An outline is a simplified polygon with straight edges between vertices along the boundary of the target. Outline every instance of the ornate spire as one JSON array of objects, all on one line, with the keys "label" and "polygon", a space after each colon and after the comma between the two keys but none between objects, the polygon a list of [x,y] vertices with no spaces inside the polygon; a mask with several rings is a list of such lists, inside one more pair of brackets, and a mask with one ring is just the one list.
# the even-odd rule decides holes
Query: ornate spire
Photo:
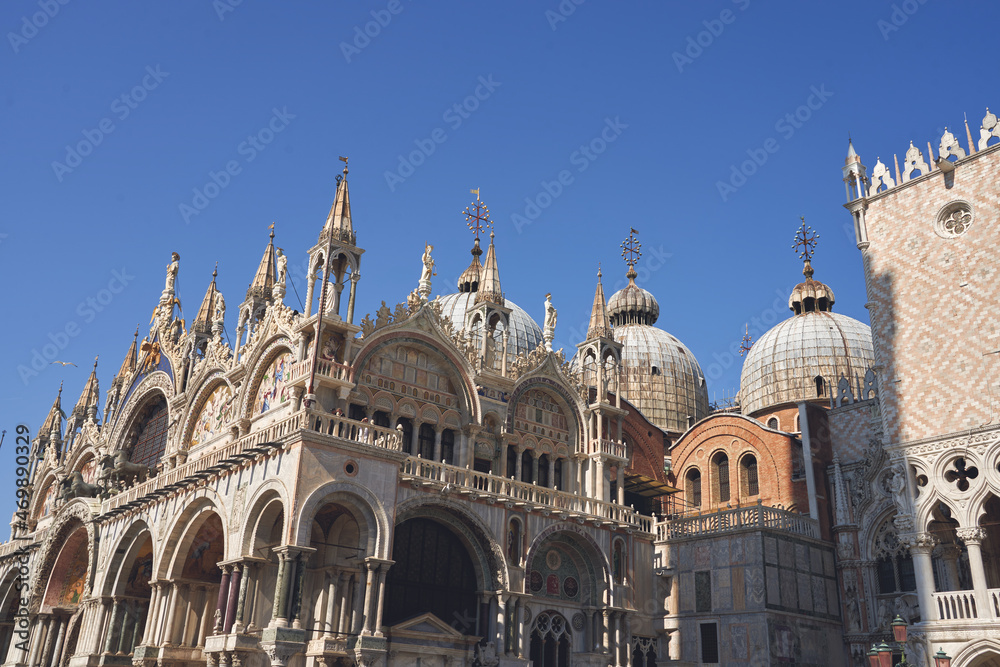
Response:
[{"label": "ornate spire", "polygon": [[215,319],[215,314],[217,302],[219,294],[216,284],[217,272],[217,263],[216,268],[213,270],[212,279],[198,312],[195,318],[192,329],[197,333],[206,334],[210,332],[212,328],[212,324]]},{"label": "ornate spire", "polygon": [[490,236],[490,244],[487,251],[482,274],[482,279],[477,293],[476,302],[487,301],[502,306],[506,305],[501,285],[494,241],[494,233],[491,229]]},{"label": "ornate spire", "polygon": [[342,156],[338,158],[345,163],[342,175],[338,176],[335,199],[320,237],[320,243],[324,241],[324,233],[332,233],[334,238],[355,245],[355,234],[353,229],[347,180],[348,168],[348,158]]},{"label": "ornate spire", "polygon": [[611,328],[606,306],[606,302],[601,279],[602,274],[600,266],[597,275],[598,278],[589,326],[587,336],[588,339],[599,338],[612,338]]},{"label": "ornate spire", "polygon": [[266,248],[253,281],[248,289],[246,297],[248,301],[256,297],[270,302],[275,282],[275,256],[273,240],[274,238],[274,226],[272,222],[269,243]]},{"label": "ornate spire", "polygon": [[469,191],[477,195],[477,199],[463,212],[466,217],[468,227],[474,234],[474,243],[471,253],[473,257],[468,268],[460,275],[458,283],[460,292],[477,292],[483,273],[483,266],[480,258],[483,253],[480,244],[480,235],[484,230],[492,227],[492,222],[489,217],[489,209],[481,202],[480,192],[478,188]]},{"label": "ornate spire", "polygon": [[127,377],[133,373],[137,366],[137,340],[139,329],[138,325],[131,345],[115,378],[123,378]]},{"label": "ornate spire", "polygon": [[833,290],[821,282],[813,280],[814,271],[810,261],[818,242],[819,234],[805,224],[804,217],[801,217],[801,224],[795,236],[795,242],[792,247],[804,262],[803,273],[806,280],[795,287],[789,298],[789,308],[797,315],[815,311],[825,312],[831,311],[835,300]]},{"label": "ornate spire", "polygon": [[635,324],[648,325],[654,325],[659,316],[659,307],[655,298],[652,294],[636,285],[635,280],[637,273],[634,268],[641,256],[641,245],[636,238],[637,230],[630,228],[630,233],[626,240],[621,244],[623,257],[628,267],[626,275],[629,281],[625,287],[612,295],[607,306],[608,315],[613,327]]},{"label": "ornate spire", "polygon": [[61,408],[61,393],[64,388],[61,382],[60,387],[56,398],[45,420],[38,433],[40,438],[48,439],[54,432],[57,437],[61,437],[62,425],[62,419],[65,418],[65,414]]},{"label": "ornate spire", "polygon": [[857,163],[860,163],[860,159],[853,146],[852,140],[849,135],[849,146],[847,155],[845,159],[845,165],[849,165]]},{"label": "ornate spire", "polygon": [[99,387],[96,372],[99,357],[95,357],[94,365],[92,371],[78,400],[73,410],[73,414],[80,417],[85,417],[88,408],[97,406],[99,399]]}]

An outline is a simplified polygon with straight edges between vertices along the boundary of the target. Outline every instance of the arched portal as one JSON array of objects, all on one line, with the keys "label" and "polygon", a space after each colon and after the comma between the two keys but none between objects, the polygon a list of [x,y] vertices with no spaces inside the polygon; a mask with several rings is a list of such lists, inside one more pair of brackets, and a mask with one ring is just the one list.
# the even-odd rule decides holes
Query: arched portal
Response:
[{"label": "arched portal", "polygon": [[969,660],[971,661],[965,663],[967,667],[1000,667],[1000,653],[992,651],[986,651]]},{"label": "arched portal", "polygon": [[149,532],[140,524],[134,534],[127,534],[122,540],[114,556],[100,603],[105,607],[107,621],[98,640],[98,649],[123,656],[131,655],[142,640],[146,626],[152,594],[151,581],[153,573],[153,543]]},{"label": "arched portal", "polygon": [[477,612],[477,592],[481,590],[471,556],[459,537],[447,526],[432,519],[417,517],[405,521],[396,527],[392,555],[395,565],[388,571],[385,610],[385,623],[390,626],[421,614],[429,612],[466,635],[474,634]]},{"label": "arched portal", "polygon": [[279,565],[279,556],[273,549],[281,545],[284,523],[284,507],[276,492],[272,491],[259,499],[254,505],[251,517],[256,515],[249,533],[245,538],[243,554],[251,557],[246,562],[242,577],[248,579],[242,617],[235,618],[235,623],[240,623],[248,633],[267,626],[272,619],[274,592],[276,588]]},{"label": "arched portal", "polygon": [[70,533],[54,562],[42,599],[40,611],[47,615],[41,628],[43,635],[36,640],[36,664],[55,666],[61,665],[75,652],[78,627],[82,613],[81,603],[89,588],[89,544],[86,527],[80,526]]},{"label": "arched portal", "polygon": [[344,636],[357,634],[361,629],[361,603],[365,578],[365,563],[367,540],[362,540],[362,531],[358,519],[348,507],[334,502],[327,502],[319,507],[312,520],[309,545],[314,550],[307,564],[301,613],[304,627],[311,628],[314,640],[326,635]]}]

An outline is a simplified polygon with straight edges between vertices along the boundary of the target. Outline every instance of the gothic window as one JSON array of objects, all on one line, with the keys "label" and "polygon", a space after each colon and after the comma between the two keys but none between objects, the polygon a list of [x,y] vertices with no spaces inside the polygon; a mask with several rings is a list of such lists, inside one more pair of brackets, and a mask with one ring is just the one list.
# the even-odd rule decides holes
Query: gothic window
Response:
[{"label": "gothic window", "polygon": [[726,502],[730,500],[729,463],[727,455],[723,452],[719,452],[713,459],[713,464],[715,476],[716,497],[718,502]]},{"label": "gothic window", "polygon": [[569,624],[562,615],[554,611],[546,611],[538,614],[534,623],[531,634],[530,651],[530,659],[532,667],[569,667],[570,662],[571,637]]},{"label": "gothic window", "polygon": [[689,506],[696,508],[700,508],[701,504],[701,475],[699,469],[693,468],[686,473],[686,500]]},{"label": "gothic window", "polygon": [[873,554],[876,560],[876,573],[878,581],[879,594],[886,594],[912,591],[916,590],[915,574],[911,555],[905,545],[899,541],[895,528],[890,519],[887,519],[880,528],[875,539]]},{"label": "gothic window", "polygon": [[656,639],[653,637],[646,637],[633,635],[631,639],[632,658],[631,667],[655,667],[657,654],[656,645]]},{"label": "gothic window", "polygon": [[756,457],[751,454],[747,454],[740,460],[741,474],[741,487],[742,495],[746,497],[755,496],[759,494],[759,490],[758,469]]},{"label": "gothic window", "polygon": [[135,435],[135,443],[131,449],[130,462],[152,467],[158,463],[165,449],[167,437],[169,415],[165,400],[161,397],[146,406],[138,420],[134,431]]}]

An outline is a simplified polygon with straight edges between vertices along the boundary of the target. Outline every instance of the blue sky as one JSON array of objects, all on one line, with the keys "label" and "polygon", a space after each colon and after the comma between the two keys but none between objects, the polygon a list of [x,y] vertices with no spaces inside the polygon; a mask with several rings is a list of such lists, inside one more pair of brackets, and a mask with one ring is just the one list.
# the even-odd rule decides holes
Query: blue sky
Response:
[{"label": "blue sky", "polygon": [[[4,215],[0,223],[0,276],[5,289],[0,427],[8,430],[2,460],[12,460],[15,425],[38,428],[63,379],[67,411],[78,397],[96,354],[103,397],[139,323],[144,330],[161,291],[171,251],[182,255],[178,290],[189,322],[219,262],[218,284],[229,302],[228,331],[267,241],[271,221],[294,270],[315,242],[332,200],[340,155],[349,155],[352,208],[363,256],[359,315],[402,300],[418,281],[423,242],[435,244],[436,293],[447,292],[468,263],[472,239],[461,214],[478,186],[493,215],[505,294],[541,322],[546,291],[559,311],[556,346],[571,349],[584,333],[600,261],[609,295],[625,275],[619,245],[634,226],[644,247],[639,281],[660,300],[660,325],[688,345],[702,363],[713,400],[737,391],[741,358],[733,355],[748,323],[756,337],[784,316],[788,291],[801,279],[801,264],[790,248],[800,215],[821,234],[815,275],[836,289],[837,310],[867,322],[863,276],[840,177],[849,131],[866,166],[938,140],[947,125],[965,142],[964,113],[975,133],[989,103],[999,107],[995,45],[1000,6],[984,2],[764,3],[758,0],[698,2],[457,2],[281,3],[223,0],[183,3],[88,3],[70,0],[9,0],[0,7],[3,131],[0,136]],[[77,368],[47,364],[28,374],[36,351],[48,362],[47,344]],[[11,506],[13,470],[0,469],[0,507]],[[299,307],[291,290],[285,303]]]}]

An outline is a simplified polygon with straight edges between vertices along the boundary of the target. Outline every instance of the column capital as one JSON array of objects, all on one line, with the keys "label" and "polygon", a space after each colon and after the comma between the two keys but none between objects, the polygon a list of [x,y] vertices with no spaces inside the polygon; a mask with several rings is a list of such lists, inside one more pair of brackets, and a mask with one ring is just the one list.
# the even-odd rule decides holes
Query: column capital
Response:
[{"label": "column capital", "polygon": [[931,533],[925,532],[901,535],[900,540],[913,554],[929,554],[934,548],[937,543],[937,538]]},{"label": "column capital", "polygon": [[974,544],[979,546],[986,537],[986,531],[980,527],[969,527],[967,528],[960,528],[956,529],[956,536],[964,543],[968,546]]},{"label": "column capital", "polygon": [[273,552],[279,555],[279,557],[290,561],[300,554],[310,555],[317,550],[315,548],[293,545],[281,545],[272,548]]},{"label": "column capital", "polygon": [[383,568],[387,571],[396,561],[380,559],[375,557],[366,557],[364,560],[365,565],[369,570],[376,571]]}]

